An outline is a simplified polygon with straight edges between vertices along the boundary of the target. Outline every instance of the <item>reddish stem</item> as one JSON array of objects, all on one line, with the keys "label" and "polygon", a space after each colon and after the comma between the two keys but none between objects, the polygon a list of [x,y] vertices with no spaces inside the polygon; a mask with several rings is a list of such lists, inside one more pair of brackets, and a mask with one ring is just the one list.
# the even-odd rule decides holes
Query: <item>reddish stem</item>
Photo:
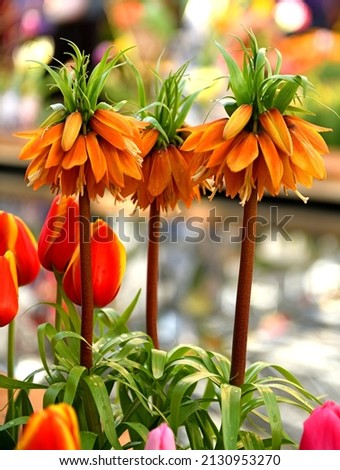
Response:
[{"label": "reddish stem", "polygon": [[79,196],[79,205],[80,221],[79,225],[80,237],[80,256],[81,278],[82,300],[81,334],[85,341],[81,341],[80,360],[80,364],[90,369],[92,366],[92,352],[93,330],[93,311],[94,307],[93,300],[92,269],[90,234],[91,212],[89,196],[85,187],[84,190],[84,194]]},{"label": "reddish stem", "polygon": [[157,323],[158,315],[158,287],[159,265],[159,237],[160,211],[156,199],[150,205],[148,229],[148,242],[147,265],[147,276],[146,299],[146,329],[147,333],[151,338],[155,348],[159,348]]},{"label": "reddish stem", "polygon": [[249,199],[244,205],[242,239],[239,272],[234,325],[231,361],[230,384],[237,386],[241,386],[244,382],[246,366],[248,332],[251,294],[253,274],[256,239],[257,191],[253,190]]}]

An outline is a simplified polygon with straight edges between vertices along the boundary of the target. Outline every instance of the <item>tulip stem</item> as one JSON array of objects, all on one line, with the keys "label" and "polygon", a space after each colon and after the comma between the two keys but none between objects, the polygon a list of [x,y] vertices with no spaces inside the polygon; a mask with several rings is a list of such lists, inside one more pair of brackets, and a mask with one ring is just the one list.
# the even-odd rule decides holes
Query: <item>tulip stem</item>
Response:
[{"label": "tulip stem", "polygon": [[148,241],[147,264],[147,277],[146,300],[146,331],[152,340],[155,348],[159,348],[157,324],[158,312],[158,287],[159,265],[159,234],[160,212],[156,199],[150,205],[148,228]]},{"label": "tulip stem", "polygon": [[244,382],[246,366],[248,331],[250,311],[250,305],[255,253],[256,239],[257,205],[257,191],[253,190],[249,199],[244,206],[241,250],[238,281],[232,347],[231,361],[230,384],[237,386],[241,386]]},{"label": "tulip stem", "polygon": [[[8,325],[8,334],[7,357],[7,374],[8,378],[14,378],[14,373],[15,351],[15,320],[12,320]],[[6,420],[7,421],[15,418],[15,413],[14,392],[12,389],[8,389],[8,408]]]},{"label": "tulip stem", "polygon": [[80,358],[80,364],[90,369],[92,366],[92,351],[93,329],[93,311],[94,307],[93,298],[92,271],[91,245],[90,240],[91,209],[89,195],[85,186],[83,194],[79,196],[79,207],[80,221],[79,225],[80,237],[80,256],[82,303],[81,334],[84,339],[81,343]]}]

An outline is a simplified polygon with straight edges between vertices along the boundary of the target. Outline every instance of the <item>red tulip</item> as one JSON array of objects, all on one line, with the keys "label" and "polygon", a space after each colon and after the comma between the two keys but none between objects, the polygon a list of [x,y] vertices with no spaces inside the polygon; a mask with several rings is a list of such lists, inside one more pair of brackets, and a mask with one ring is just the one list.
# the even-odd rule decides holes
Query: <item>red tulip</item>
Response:
[{"label": "red tulip", "polygon": [[64,197],[59,195],[54,198],[45,220],[38,242],[38,253],[41,265],[52,272],[54,267],[58,272],[64,272],[77,246],[79,237],[78,233],[79,211],[78,203],[74,196]]},{"label": "red tulip", "polygon": [[16,449],[19,450],[81,450],[79,428],[76,414],[73,408],[69,405],[65,403],[60,404],[52,405],[42,410],[37,411],[31,415],[18,442]]},{"label": "red tulip", "polygon": [[162,423],[161,425],[149,432],[145,446],[145,450],[176,450],[176,446],[175,439],[173,432],[169,426],[165,423]]},{"label": "red tulip", "polygon": [[[109,225],[101,219],[97,219],[91,226],[92,277],[94,302],[95,307],[103,307],[109,304],[116,296],[118,292],[125,272],[126,262],[126,255],[125,248]],[[74,253],[65,273],[63,280],[63,286],[66,293],[73,302],[79,305],[82,303],[81,290],[80,251],[79,245]]]},{"label": "red tulip", "polygon": [[304,423],[304,427],[299,449],[301,450],[340,450],[340,405],[332,401],[327,401],[322,405],[314,410]]},{"label": "red tulip", "polygon": [[9,250],[14,253],[17,272],[18,286],[25,285],[33,281],[37,276],[40,269],[40,265],[37,253],[37,243],[31,231],[21,218],[13,214],[2,211],[0,211],[0,255],[4,255],[5,252]]},{"label": "red tulip", "polygon": [[0,327],[6,326],[8,324],[14,319],[18,311],[18,289],[17,272],[14,255],[11,251],[7,251],[4,255],[0,255],[0,281],[1,279],[0,288]]}]

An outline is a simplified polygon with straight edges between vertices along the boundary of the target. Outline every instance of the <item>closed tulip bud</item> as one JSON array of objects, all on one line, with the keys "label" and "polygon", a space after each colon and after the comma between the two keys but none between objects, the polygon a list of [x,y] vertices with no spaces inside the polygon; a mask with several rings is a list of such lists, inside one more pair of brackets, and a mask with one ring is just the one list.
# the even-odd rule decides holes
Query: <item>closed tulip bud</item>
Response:
[{"label": "closed tulip bud", "polygon": [[66,197],[62,197],[58,195],[54,198],[42,228],[38,242],[38,254],[41,265],[52,272],[54,268],[59,272],[64,272],[78,244],[79,235],[78,237],[79,207],[76,198],[72,196]]},{"label": "closed tulip bud", "polygon": [[149,432],[145,446],[145,450],[176,450],[176,446],[175,439],[173,432],[169,426],[165,423],[162,423],[161,425]]},{"label": "closed tulip bud", "polygon": [[69,405],[65,403],[60,404],[52,405],[42,410],[37,411],[31,415],[18,442],[16,449],[19,450],[81,450],[79,428],[76,414],[73,408]]},{"label": "closed tulip bud", "polygon": [[0,286],[0,327],[6,326],[8,324],[14,319],[18,311],[18,289],[17,272],[14,253],[8,250],[2,257],[0,254],[0,277],[1,281]]},{"label": "closed tulip bud", "polygon": [[340,405],[332,401],[327,401],[322,405],[314,410],[304,423],[304,427],[299,448],[301,450],[340,450]]},{"label": "closed tulip bud", "polygon": [[40,269],[39,259],[37,253],[37,243],[31,231],[25,223],[17,216],[0,210],[0,255],[2,255],[8,250],[12,251],[14,255],[17,271],[18,286],[20,286],[28,284],[36,278]]},{"label": "closed tulip bud", "polygon": [[[109,304],[116,296],[118,292],[125,272],[126,262],[126,253],[124,247],[113,230],[107,223],[98,218],[91,226],[91,237],[92,267],[93,299],[95,307],[103,307]],[[65,273],[63,280],[63,286],[66,293],[71,300],[78,305],[82,305],[81,281],[80,260],[80,250],[78,246],[74,253]]]}]

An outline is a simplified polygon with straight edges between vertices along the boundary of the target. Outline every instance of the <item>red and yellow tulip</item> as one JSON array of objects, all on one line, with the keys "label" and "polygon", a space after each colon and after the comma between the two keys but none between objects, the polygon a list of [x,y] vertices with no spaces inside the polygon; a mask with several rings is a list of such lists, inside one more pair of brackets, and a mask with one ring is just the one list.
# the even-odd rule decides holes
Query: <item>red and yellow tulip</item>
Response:
[{"label": "red and yellow tulip", "polygon": [[4,255],[0,255],[0,277],[1,281],[0,288],[0,327],[8,325],[15,317],[18,311],[18,290],[17,271],[13,252],[8,250]]},{"label": "red and yellow tulip", "polygon": [[64,402],[59,404],[51,405],[44,409],[33,413],[30,417],[17,444],[16,450],[81,450],[79,427],[77,417],[73,408]]},{"label": "red and yellow tulip", "polygon": [[42,266],[51,271],[55,269],[59,272],[64,272],[71,257],[78,244],[79,236],[79,207],[77,199],[73,196],[62,196],[58,195],[53,200],[41,231],[38,241],[38,255]]},{"label": "red and yellow tulip", "polygon": [[[126,264],[126,254],[124,246],[110,226],[104,220],[98,219],[91,225],[91,233],[92,277],[94,305],[97,307],[103,307],[109,304],[116,296],[119,290],[125,272]],[[82,303],[80,260],[80,248],[78,247],[74,252],[63,278],[63,286],[66,293],[73,302],[79,305]]]},{"label": "red and yellow tulip", "polygon": [[20,217],[4,211],[0,211],[0,255],[4,255],[9,250],[14,254],[17,273],[18,286],[25,285],[31,283],[38,275],[40,268],[40,264],[37,252],[37,243],[30,229]]}]

